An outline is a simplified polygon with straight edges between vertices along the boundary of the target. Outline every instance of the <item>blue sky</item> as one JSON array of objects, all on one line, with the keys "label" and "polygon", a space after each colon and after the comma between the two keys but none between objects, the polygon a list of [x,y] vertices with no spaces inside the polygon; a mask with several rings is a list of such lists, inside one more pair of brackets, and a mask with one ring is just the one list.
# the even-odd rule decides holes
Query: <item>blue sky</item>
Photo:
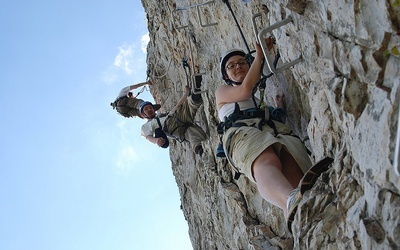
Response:
[{"label": "blue sky", "polygon": [[[179,194],[170,165],[168,151],[157,147],[140,136],[140,127],[144,121],[139,119],[125,119],[109,107],[122,87],[146,80],[146,55],[144,51],[147,35],[145,15],[141,2],[136,0],[101,1],[50,1],[4,0],[0,9],[0,116],[0,249],[5,250],[119,249],[192,249],[188,235],[188,229],[181,210]],[[139,98],[153,100],[148,91],[144,91]]]}]

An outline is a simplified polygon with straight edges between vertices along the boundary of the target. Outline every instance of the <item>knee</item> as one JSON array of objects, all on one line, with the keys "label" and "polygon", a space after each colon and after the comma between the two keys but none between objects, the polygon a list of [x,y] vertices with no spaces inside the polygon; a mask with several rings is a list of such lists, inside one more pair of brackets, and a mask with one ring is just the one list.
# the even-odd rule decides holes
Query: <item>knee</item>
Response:
[{"label": "knee", "polygon": [[279,158],[272,147],[270,146],[261,153],[256,159],[253,163],[254,166],[264,166],[275,167],[281,170],[282,169],[282,165],[280,160]]}]

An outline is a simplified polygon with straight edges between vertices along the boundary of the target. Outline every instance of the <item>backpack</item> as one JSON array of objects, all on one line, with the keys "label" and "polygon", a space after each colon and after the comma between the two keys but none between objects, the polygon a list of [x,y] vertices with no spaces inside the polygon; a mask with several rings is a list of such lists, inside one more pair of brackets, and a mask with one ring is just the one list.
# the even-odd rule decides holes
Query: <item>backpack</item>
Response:
[{"label": "backpack", "polygon": [[113,108],[114,109],[116,109],[119,114],[127,118],[132,118],[137,116],[141,118],[140,113],[140,112],[137,107],[143,102],[143,100],[135,98],[130,98],[126,96],[122,96],[110,104]]}]

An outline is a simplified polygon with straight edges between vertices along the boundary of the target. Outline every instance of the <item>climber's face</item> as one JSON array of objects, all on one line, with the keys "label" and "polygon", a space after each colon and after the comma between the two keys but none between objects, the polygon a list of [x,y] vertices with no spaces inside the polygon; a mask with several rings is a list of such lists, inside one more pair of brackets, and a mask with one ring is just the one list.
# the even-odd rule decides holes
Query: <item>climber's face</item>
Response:
[{"label": "climber's face", "polygon": [[243,81],[249,70],[249,65],[243,56],[237,55],[235,55],[228,59],[227,63],[226,64],[226,71],[229,79],[235,82],[239,82],[239,83],[243,82]]},{"label": "climber's face", "polygon": [[143,107],[143,111],[142,116],[148,118],[152,119],[153,118],[155,117],[155,111],[153,105],[152,105],[148,104],[150,105],[146,105]]}]

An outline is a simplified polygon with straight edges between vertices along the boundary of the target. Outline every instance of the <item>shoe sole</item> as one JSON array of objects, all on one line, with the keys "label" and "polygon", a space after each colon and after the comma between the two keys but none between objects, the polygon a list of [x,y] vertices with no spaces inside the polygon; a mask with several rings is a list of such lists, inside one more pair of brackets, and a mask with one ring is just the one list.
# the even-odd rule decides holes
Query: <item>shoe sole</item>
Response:
[{"label": "shoe sole", "polygon": [[299,185],[300,187],[300,193],[303,195],[306,191],[311,189],[320,175],[329,169],[333,160],[332,158],[328,157],[326,157],[318,162],[308,170],[300,181]]},{"label": "shoe sole", "polygon": [[[326,157],[318,162],[307,171],[301,180],[299,184],[300,188],[300,197],[303,197],[302,196],[306,191],[311,189],[320,175],[324,172],[328,170],[331,165],[333,161],[333,159],[329,157]],[[294,220],[295,215],[297,211],[298,205],[296,205],[289,211],[288,212],[289,215],[287,221],[287,227],[289,230],[291,234],[292,232],[292,227],[291,227]]]},{"label": "shoe sole", "polygon": [[302,198],[302,194],[300,192],[296,195],[298,196],[297,198],[298,200],[296,205],[291,208],[288,212],[287,225],[288,230],[289,228],[290,233],[292,233],[292,231],[291,227],[294,220],[295,215],[297,211],[298,205],[300,201]]}]

